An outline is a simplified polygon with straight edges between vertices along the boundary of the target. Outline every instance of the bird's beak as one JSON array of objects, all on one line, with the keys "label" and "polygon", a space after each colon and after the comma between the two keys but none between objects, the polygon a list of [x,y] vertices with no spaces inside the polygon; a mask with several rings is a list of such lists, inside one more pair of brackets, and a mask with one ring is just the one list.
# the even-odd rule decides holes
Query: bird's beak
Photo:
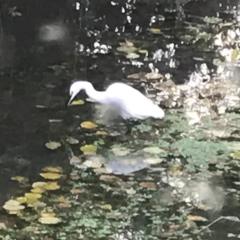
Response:
[{"label": "bird's beak", "polygon": [[70,97],[69,101],[68,101],[67,105],[70,106],[74,98],[75,98],[76,94],[72,94]]}]

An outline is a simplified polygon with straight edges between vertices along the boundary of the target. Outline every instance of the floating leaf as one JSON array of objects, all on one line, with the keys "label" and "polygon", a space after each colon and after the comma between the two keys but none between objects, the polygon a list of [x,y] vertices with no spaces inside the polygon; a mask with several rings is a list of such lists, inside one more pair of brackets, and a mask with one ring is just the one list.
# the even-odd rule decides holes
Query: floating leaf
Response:
[{"label": "floating leaf", "polygon": [[100,168],[103,164],[103,159],[99,157],[94,157],[96,158],[87,159],[83,164],[83,165],[88,167],[89,168]]},{"label": "floating leaf", "polygon": [[90,121],[85,121],[80,124],[80,125],[82,128],[89,129],[93,129],[97,128],[97,125],[94,123]]},{"label": "floating leaf", "polygon": [[61,147],[61,143],[60,142],[50,141],[45,144],[46,148],[51,149],[49,150],[54,150],[60,147]]},{"label": "floating leaf", "polygon": [[15,176],[11,177],[11,180],[16,181],[22,184],[26,184],[28,181],[28,179],[26,177],[22,176]]},{"label": "floating leaf", "polygon": [[158,154],[164,151],[160,148],[155,146],[151,146],[153,147],[146,147],[142,150],[145,152],[153,154]]},{"label": "floating leaf", "polygon": [[3,208],[7,211],[8,211],[9,214],[18,214],[20,210],[24,209],[26,207],[20,204],[22,203],[17,202],[19,201],[14,200],[10,199],[12,200],[9,200],[6,202],[5,203],[3,206]]},{"label": "floating leaf", "polygon": [[57,217],[56,217],[55,213],[51,212],[43,212],[45,213],[41,213],[41,217],[38,220],[40,223],[50,225],[59,224],[57,223],[61,222],[61,219]]},{"label": "floating leaf", "polygon": [[79,105],[83,105],[85,103],[84,100],[78,99],[79,100],[75,100],[70,103],[70,105],[76,106]]},{"label": "floating leaf", "polygon": [[188,220],[196,222],[204,222],[209,221],[204,217],[196,215],[189,215],[187,216]]},{"label": "floating leaf", "polygon": [[150,30],[148,31],[154,34],[160,34],[161,32],[162,31],[158,28],[151,28],[147,29]]},{"label": "floating leaf", "polygon": [[17,197],[16,200],[17,201],[21,204],[23,204],[27,202],[27,198],[23,196],[19,197]]},{"label": "floating leaf", "polygon": [[101,181],[107,182],[110,183],[114,183],[121,184],[122,181],[119,177],[111,175],[101,175],[99,179]]},{"label": "floating leaf", "polygon": [[100,208],[102,209],[111,211],[112,209],[112,205],[110,204],[103,204],[105,205],[101,205]]},{"label": "floating leaf", "polygon": [[100,130],[96,132],[96,135],[101,136],[107,136],[109,134],[105,131]]},{"label": "floating leaf", "polygon": [[70,144],[75,145],[73,144],[78,144],[79,142],[79,140],[75,138],[71,137],[67,137],[66,141]]},{"label": "floating leaf", "polygon": [[240,151],[236,151],[230,154],[230,155],[233,159],[240,160]]},{"label": "floating leaf", "polygon": [[44,187],[46,184],[46,182],[35,182],[32,184],[32,188],[44,188]]},{"label": "floating leaf", "polygon": [[24,195],[27,199],[27,204],[32,204],[38,201],[42,196],[40,193],[36,193],[30,192],[29,193],[25,193],[25,195]]},{"label": "floating leaf", "polygon": [[126,57],[128,59],[136,59],[140,57],[140,55],[136,53],[132,52],[131,52],[127,54]]},{"label": "floating leaf", "polygon": [[130,149],[127,148],[123,146],[116,144],[112,146],[111,151],[113,152],[115,156],[125,156],[130,153]]},{"label": "floating leaf", "polygon": [[145,76],[147,80],[152,80],[163,79],[164,78],[163,75],[157,72],[149,72],[151,73],[147,73]]},{"label": "floating leaf", "polygon": [[41,176],[46,179],[51,180],[56,180],[61,178],[62,176],[62,174],[54,172],[43,172],[45,173],[40,173]]},{"label": "floating leaf", "polygon": [[46,182],[45,187],[44,185],[44,189],[51,191],[57,190],[60,189],[60,186],[57,182],[53,181],[51,182]]},{"label": "floating leaf", "polygon": [[46,191],[44,188],[39,187],[31,189],[32,194],[33,193],[37,193],[41,194]]},{"label": "floating leaf", "polygon": [[86,155],[91,155],[96,154],[97,148],[95,145],[91,144],[87,144],[83,146],[79,149]]},{"label": "floating leaf", "polygon": [[153,182],[142,182],[138,184],[140,185],[140,186],[147,189],[152,190],[156,190],[157,188],[156,184]]},{"label": "floating leaf", "polygon": [[46,172],[61,173],[63,172],[61,171],[63,171],[61,167],[57,166],[47,166],[43,168],[42,171]]},{"label": "floating leaf", "polygon": [[117,47],[117,51],[127,53],[127,54],[130,53],[137,51],[137,49],[132,42],[128,41],[127,41],[120,43],[120,45],[121,46]]}]

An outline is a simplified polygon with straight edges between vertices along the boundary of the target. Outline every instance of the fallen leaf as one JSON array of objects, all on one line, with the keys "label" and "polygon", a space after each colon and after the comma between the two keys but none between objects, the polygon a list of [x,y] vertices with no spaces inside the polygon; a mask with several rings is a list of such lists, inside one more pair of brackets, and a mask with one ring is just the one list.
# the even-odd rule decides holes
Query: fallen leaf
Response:
[{"label": "fallen leaf", "polygon": [[112,146],[111,150],[115,156],[125,156],[130,153],[130,149],[127,148],[123,146],[116,144]]},{"label": "fallen leaf", "polygon": [[84,162],[83,165],[89,168],[100,168],[103,164],[104,163],[100,160],[102,159],[96,158],[94,159],[89,159]]},{"label": "fallen leaf", "polygon": [[44,188],[38,187],[36,188],[32,188],[31,191],[33,193],[37,193],[41,194],[46,191]]},{"label": "fallen leaf", "polygon": [[10,199],[12,200],[9,200],[6,202],[5,203],[3,206],[3,208],[7,211],[8,211],[9,214],[18,214],[20,210],[22,210],[26,207],[20,204],[22,203],[17,202],[19,201],[14,200]]},{"label": "fallen leaf", "polygon": [[81,151],[86,155],[92,155],[96,154],[97,148],[98,147],[92,144],[87,144],[81,147],[80,148]]},{"label": "fallen leaf", "polygon": [[188,215],[187,218],[188,220],[196,222],[205,222],[209,220],[204,217],[196,215]]},{"label": "fallen leaf", "polygon": [[161,32],[162,31],[158,28],[151,28],[147,29],[150,30],[148,31],[154,34],[160,34]]},{"label": "fallen leaf", "polygon": [[26,184],[28,181],[29,180],[25,177],[21,176],[15,176],[11,177],[11,180],[16,181],[22,184]]},{"label": "fallen leaf", "polygon": [[78,99],[79,100],[75,100],[70,103],[70,105],[75,106],[79,105],[83,105],[85,103],[84,100]]},{"label": "fallen leaf", "polygon": [[101,175],[99,178],[100,181],[103,181],[109,183],[121,184],[122,180],[118,177],[110,175]]},{"label": "fallen leaf", "polygon": [[46,184],[46,182],[35,182],[32,184],[32,188],[44,188],[44,187]]},{"label": "fallen leaf", "polygon": [[146,147],[142,150],[145,152],[152,154],[158,154],[164,152],[165,152],[165,151],[158,147],[154,146],[150,147]]},{"label": "fallen leaf", "polygon": [[47,166],[43,168],[42,171],[46,172],[61,173],[63,172],[62,168],[58,166]]},{"label": "fallen leaf", "polygon": [[79,140],[75,138],[71,137],[67,137],[66,141],[70,144],[75,145],[73,144],[78,144],[79,142]]},{"label": "fallen leaf", "polygon": [[240,150],[238,151],[236,151],[230,154],[230,155],[233,159],[240,160]]},{"label": "fallen leaf", "polygon": [[105,210],[112,211],[112,205],[110,204],[103,204],[105,205],[100,205],[100,208]]},{"label": "fallen leaf", "polygon": [[17,196],[16,201],[17,201],[21,204],[23,204],[27,202],[27,198],[22,196],[18,197]]},{"label": "fallen leaf", "polygon": [[101,136],[105,136],[110,135],[105,131],[100,130],[96,132],[96,135]]},{"label": "fallen leaf", "polygon": [[41,217],[38,220],[40,223],[48,225],[53,225],[57,224],[61,222],[61,219],[57,217],[56,218],[56,214],[52,212],[43,212],[45,213],[41,213]]},{"label": "fallen leaf", "polygon": [[43,172],[45,173],[40,173],[40,177],[41,176],[45,179],[52,180],[56,180],[61,178],[62,176],[62,174],[54,172]]},{"label": "fallen leaf", "polygon": [[54,181],[50,181],[52,182],[46,182],[45,187],[44,185],[44,189],[49,190],[47,191],[52,191],[60,189],[60,185],[56,182]]},{"label": "fallen leaf", "polygon": [[97,128],[97,124],[94,123],[90,121],[85,121],[80,124],[80,125],[82,128],[89,129],[93,129]]},{"label": "fallen leaf", "polygon": [[157,72],[149,72],[151,73],[147,73],[145,76],[147,80],[152,80],[163,79],[164,78],[163,75]]},{"label": "fallen leaf", "polygon": [[45,144],[46,148],[51,149],[49,150],[54,150],[60,147],[61,147],[61,143],[60,142],[50,141]]},{"label": "fallen leaf", "polygon": [[131,52],[127,54],[126,57],[128,59],[136,59],[140,57],[140,55],[136,53],[132,52]]},{"label": "fallen leaf", "polygon": [[152,190],[156,190],[157,188],[156,184],[153,182],[143,182],[139,183],[139,185],[140,186],[147,189]]},{"label": "fallen leaf", "polygon": [[25,193],[24,197],[25,196],[27,200],[26,203],[29,204],[27,205],[32,204],[38,201],[42,196],[40,193],[36,193],[30,192],[29,193]]}]

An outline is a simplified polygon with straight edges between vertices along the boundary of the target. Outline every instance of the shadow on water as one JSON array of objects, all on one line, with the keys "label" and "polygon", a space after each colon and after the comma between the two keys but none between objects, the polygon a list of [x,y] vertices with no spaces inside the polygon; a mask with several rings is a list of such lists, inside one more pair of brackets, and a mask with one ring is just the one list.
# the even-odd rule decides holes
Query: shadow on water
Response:
[{"label": "shadow on water", "polygon": [[[208,151],[218,158],[229,157],[221,153],[217,145],[212,144],[209,151],[199,135],[191,144],[196,148],[196,155],[188,151],[189,143],[184,137],[186,121],[181,119],[182,113],[176,109],[176,116],[169,111],[169,116],[164,123],[158,124],[151,122],[134,125],[131,134],[125,135],[126,125],[116,131],[99,123],[99,135],[104,137],[96,137],[91,130],[80,129],[80,123],[87,120],[97,121],[95,106],[91,102],[78,106],[67,107],[68,89],[72,79],[85,79],[94,83],[95,88],[102,89],[114,80],[127,82],[139,89],[145,88],[149,83],[143,78],[138,82],[129,80],[129,75],[141,71],[148,72],[152,71],[151,64],[164,76],[171,75],[174,82],[178,84],[186,82],[196,66],[206,62],[215,70],[213,62],[215,51],[204,46],[210,45],[210,39],[200,38],[194,43],[191,34],[195,31],[217,31],[204,23],[203,17],[218,17],[228,21],[235,18],[238,1],[233,2],[231,6],[219,1],[172,1],[168,0],[150,1],[141,0],[137,1],[46,1],[5,1],[1,2],[0,23],[0,134],[0,204],[22,193],[18,182],[10,180],[16,176],[25,176],[28,180],[28,189],[34,181],[40,181],[39,174],[46,165],[61,166],[65,176],[62,193],[72,195],[63,201],[61,207],[68,211],[67,199],[73,210],[69,212],[68,221],[63,222],[67,233],[74,239],[104,239],[111,235],[113,239],[154,239],[184,236],[188,239],[196,238],[199,228],[208,220],[212,221],[220,215],[235,216],[239,206],[237,188],[240,178],[234,171],[235,165],[225,169],[206,169],[202,171],[197,168],[196,173],[207,171],[208,176],[194,176],[192,185],[188,186],[186,179],[190,177],[183,170],[182,163],[190,166],[188,159],[192,156],[192,162],[196,159],[198,148],[204,147],[209,158]],[[99,172],[93,170],[87,165],[68,165],[73,153],[76,157],[80,154],[79,145],[66,144],[66,138],[70,136],[79,141],[80,145],[94,143],[105,158],[105,164],[112,175],[100,168]],[[232,222],[225,219],[213,226],[212,235],[200,236],[195,239],[222,239],[239,237],[239,222]],[[209,186],[208,181],[217,171],[224,172],[224,183],[219,184],[227,194],[223,209],[213,214],[207,209],[209,201],[224,198],[221,191]],[[190,211],[194,209],[186,199],[186,194],[193,195],[202,187],[204,197],[196,205],[207,218],[198,218]],[[133,55],[115,50],[126,40],[134,44]],[[49,150],[44,145],[50,141],[60,142],[63,146],[55,151]],[[19,231],[32,221],[25,215]],[[81,163],[83,158],[89,165],[90,159],[86,156],[80,155]],[[21,233],[17,239],[25,239],[27,233]],[[190,220],[194,230],[190,228],[188,221],[183,222],[182,218]],[[187,185],[177,192],[176,187],[182,184]],[[0,219],[8,218],[3,209]],[[58,237],[57,233],[50,230],[51,237]],[[101,164],[102,159],[93,159],[94,163]],[[104,131],[111,131],[110,136],[104,136]],[[10,219],[6,226],[14,226]],[[72,196],[77,202],[69,201]],[[172,43],[178,48],[171,49]],[[149,52],[157,58],[149,57]],[[154,161],[157,167],[151,167]],[[211,195],[210,200],[205,195]]]}]

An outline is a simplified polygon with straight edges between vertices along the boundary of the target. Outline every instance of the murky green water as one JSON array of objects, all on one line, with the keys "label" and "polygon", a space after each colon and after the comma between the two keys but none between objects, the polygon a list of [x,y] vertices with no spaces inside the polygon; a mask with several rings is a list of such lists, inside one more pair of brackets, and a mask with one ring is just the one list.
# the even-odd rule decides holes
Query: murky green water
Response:
[{"label": "murky green water", "polygon": [[[181,1],[176,4],[166,1],[132,1],[109,1],[70,3],[61,2],[53,5],[34,3],[5,3],[1,15],[0,61],[1,65],[0,98],[0,202],[2,207],[0,213],[0,239],[146,239],[238,239],[240,235],[239,228],[239,161],[240,157],[239,130],[240,117],[239,112],[239,18],[237,2],[228,3],[217,1]],[[144,92],[162,106],[166,112],[166,119],[159,121],[149,119],[136,123],[113,119],[111,113],[88,101],[81,105],[66,107],[69,86],[74,78],[91,81],[97,89],[103,89],[113,81],[121,81],[129,84]],[[78,98],[85,99],[84,93]]]}]

